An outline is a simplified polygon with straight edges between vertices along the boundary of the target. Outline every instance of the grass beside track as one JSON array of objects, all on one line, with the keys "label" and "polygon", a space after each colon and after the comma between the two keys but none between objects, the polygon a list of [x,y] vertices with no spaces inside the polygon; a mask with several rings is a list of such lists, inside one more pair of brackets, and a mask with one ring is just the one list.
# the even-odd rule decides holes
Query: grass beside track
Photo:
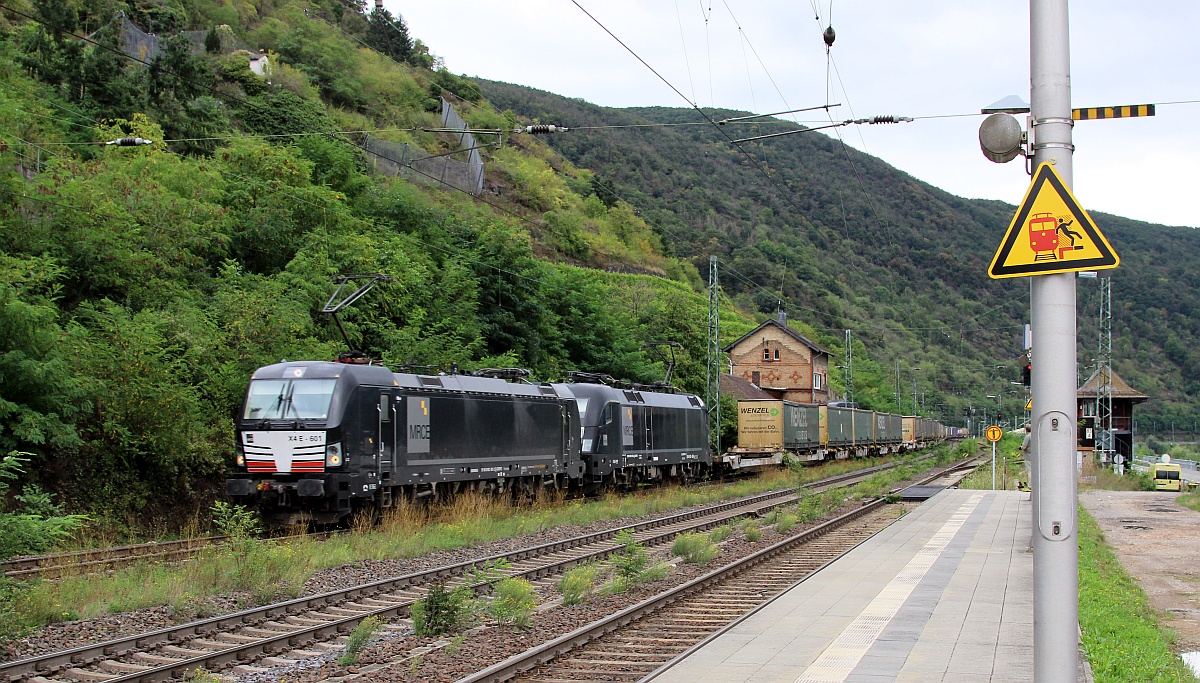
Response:
[{"label": "grass beside track", "polygon": [[1079,618],[1083,643],[1096,683],[1125,683],[1131,681],[1147,683],[1196,681],[1190,670],[1172,650],[1173,637],[1170,632],[1159,627],[1157,614],[1149,605],[1145,594],[1120,564],[1115,554],[1105,543],[1102,531],[1092,517],[1080,507]]},{"label": "grass beside track", "polygon": [[1200,511],[1200,492],[1183,493],[1175,498],[1175,503],[1189,508],[1196,511]]},{"label": "grass beside track", "polygon": [[[818,466],[769,473],[720,486],[655,488],[629,495],[609,495],[599,500],[579,501],[543,500],[528,506],[514,506],[490,497],[465,496],[444,507],[428,510],[405,505],[389,510],[379,526],[364,526],[322,541],[303,538],[265,541],[242,540],[210,548],[184,564],[136,564],[105,575],[65,576],[58,581],[0,582],[0,640],[55,622],[98,616],[163,605],[171,606],[176,621],[183,622],[224,612],[213,598],[232,595],[240,609],[300,596],[306,581],[318,570],[370,560],[416,557],[435,551],[464,547],[566,525],[586,525],[598,521],[652,514],[795,486],[885,462],[882,458],[873,460],[836,461]],[[907,466],[883,473],[840,493],[838,499],[877,497],[918,470],[910,454]],[[975,451],[973,441],[966,445],[939,447],[936,461],[941,465]]]}]

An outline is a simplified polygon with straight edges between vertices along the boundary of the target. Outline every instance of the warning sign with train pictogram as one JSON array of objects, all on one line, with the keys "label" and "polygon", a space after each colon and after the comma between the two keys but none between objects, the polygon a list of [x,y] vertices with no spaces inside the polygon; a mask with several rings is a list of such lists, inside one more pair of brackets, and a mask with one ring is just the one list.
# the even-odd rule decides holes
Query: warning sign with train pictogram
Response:
[{"label": "warning sign with train pictogram", "polygon": [[1051,164],[1042,163],[1038,168],[1025,197],[1018,209],[989,268],[989,275],[995,279],[1033,275],[1116,268],[1120,259],[1090,217],[1077,202]]}]

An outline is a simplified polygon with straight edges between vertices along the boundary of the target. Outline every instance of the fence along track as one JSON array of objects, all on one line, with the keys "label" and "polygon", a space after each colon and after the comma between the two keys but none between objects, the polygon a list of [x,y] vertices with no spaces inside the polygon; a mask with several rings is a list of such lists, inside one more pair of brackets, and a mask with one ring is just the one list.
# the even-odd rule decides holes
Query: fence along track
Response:
[{"label": "fence along track", "polygon": [[[457,683],[497,683],[514,679],[529,683],[563,683],[571,681],[639,681],[704,640],[744,618],[891,523],[896,517],[882,510],[886,500],[878,500],[803,533],[791,537],[698,578],[464,678]],[[930,483],[956,470],[979,465],[971,460],[953,465],[921,480],[918,484]],[[739,581],[737,576],[754,567],[754,582]]]},{"label": "fence along track", "polygon": [[[559,573],[581,563],[602,560],[621,548],[610,541],[620,530],[631,529],[640,542],[650,545],[666,542],[683,532],[711,528],[743,516],[755,515],[797,499],[791,488],[709,506],[632,525],[380,581],[97,644],[0,665],[0,681],[51,680],[48,676],[117,683],[170,680],[201,668],[210,670],[300,648],[347,633],[369,615],[394,618],[407,616],[411,604],[425,593],[421,585],[464,575],[493,561],[504,560],[514,564],[505,574],[534,580]],[[820,489],[864,478],[896,464],[886,464],[810,483],[805,488]]]}]

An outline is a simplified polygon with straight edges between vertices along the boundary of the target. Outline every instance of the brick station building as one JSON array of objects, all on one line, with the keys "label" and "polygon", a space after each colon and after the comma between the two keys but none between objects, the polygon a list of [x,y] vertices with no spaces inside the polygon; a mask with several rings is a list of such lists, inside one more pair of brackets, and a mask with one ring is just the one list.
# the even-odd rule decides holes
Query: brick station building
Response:
[{"label": "brick station building", "polygon": [[725,348],[731,359],[733,375],[749,382],[778,399],[814,404],[827,404],[830,397],[828,382],[829,352],[804,336],[791,329],[787,324],[786,314],[782,311]]}]

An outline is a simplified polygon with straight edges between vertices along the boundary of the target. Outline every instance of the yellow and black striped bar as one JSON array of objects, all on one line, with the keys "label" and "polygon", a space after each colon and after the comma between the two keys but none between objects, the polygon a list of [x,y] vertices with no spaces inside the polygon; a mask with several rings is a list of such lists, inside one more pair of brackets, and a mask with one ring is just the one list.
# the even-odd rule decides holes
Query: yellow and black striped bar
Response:
[{"label": "yellow and black striped bar", "polygon": [[1155,104],[1146,104],[1144,105],[1134,105],[1110,107],[1085,108],[1073,109],[1072,114],[1073,121],[1136,117],[1155,116]]}]

